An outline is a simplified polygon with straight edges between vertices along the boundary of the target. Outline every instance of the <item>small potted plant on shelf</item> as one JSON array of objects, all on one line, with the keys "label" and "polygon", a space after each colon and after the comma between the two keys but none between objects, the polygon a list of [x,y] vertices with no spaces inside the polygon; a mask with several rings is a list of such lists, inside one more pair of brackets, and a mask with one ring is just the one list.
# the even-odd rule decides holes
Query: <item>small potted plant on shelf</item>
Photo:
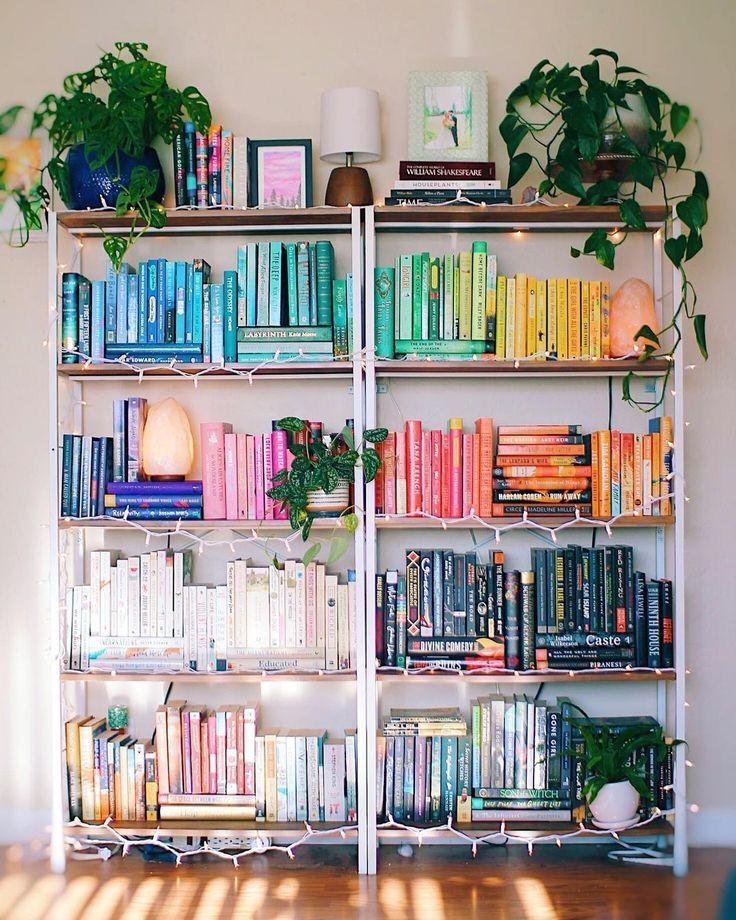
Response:
[{"label": "small potted plant on shelf", "polygon": [[[346,425],[339,434],[325,436],[321,438],[309,438],[309,423],[297,417],[284,417],[277,422],[277,427],[291,435],[288,449],[293,458],[290,467],[275,474],[272,487],[266,494],[288,511],[291,526],[300,531],[303,539],[308,538],[315,518],[319,516],[340,517],[350,533],[357,528],[357,519],[350,506],[349,485],[355,481],[355,467],[361,465],[366,483],[373,480],[381,466],[380,454],[371,445],[384,441],[388,433],[386,428],[378,428],[365,431],[361,442],[356,445],[352,429]],[[312,559],[320,549],[316,543],[309,551]]]},{"label": "small potted plant on shelf", "polygon": [[[683,313],[692,320],[698,346],[704,359],[708,358],[704,314],[696,311],[696,294],[684,267],[702,248],[702,231],[707,221],[708,184],[704,173],[686,165],[687,149],[681,138],[684,130],[694,122],[688,106],[672,101],[666,92],[646,81],[641,71],[620,64],[617,53],[598,48],[591,51],[592,61],[579,67],[568,64],[558,67],[543,59],[509,95],[500,129],[510,160],[508,184],[514,187],[535,163],[544,175],[536,194],[555,196],[559,193],[573,194],[579,205],[617,204],[619,213],[618,233],[612,234],[604,228],[593,229],[581,249],[571,248],[572,256],[594,255],[599,263],[612,270],[616,252],[630,230],[645,230],[646,220],[640,204],[641,190],[658,192],[669,212],[674,202],[682,230],[673,237],[669,218],[663,251],[682,278],[672,318],[657,334],[646,325],[638,332],[645,341],[642,360],[661,348],[660,335],[670,333],[671,346],[666,354],[673,355],[681,339],[680,317]],[[681,179],[688,172],[692,177],[692,191],[680,195]],[[624,379],[624,398],[630,400],[630,375]],[[602,73],[601,62],[610,61],[612,72],[608,77]]]},{"label": "small potted plant on shelf", "polygon": [[665,738],[662,727],[658,725],[633,726],[620,731],[612,731],[607,725],[600,725],[586,716],[569,719],[581,733],[585,746],[582,755],[576,751],[566,751],[561,754],[574,755],[582,760],[585,778],[583,792],[595,826],[605,829],[619,830],[635,822],[641,798],[652,798],[643,776],[644,758],[637,758],[636,753],[654,749],[657,763],[661,763],[668,751],[683,742]]},{"label": "small potted plant on shelf", "polygon": [[[140,42],[116,42],[114,52],[104,52],[92,69],[67,76],[63,81],[63,94],[49,94],[38,105],[33,115],[32,130],[45,129],[53,148],[51,156],[42,171],[53,183],[65,204],[72,209],[115,207],[117,215],[134,212],[133,226],[128,237],[105,236],[104,247],[113,264],[119,268],[128,246],[149,227],[162,227],[167,219],[162,203],[165,190],[163,169],[153,145],[158,138],[169,144],[182,129],[185,115],[193,121],[197,130],[203,132],[209,128],[211,117],[209,103],[194,85],[178,90],[168,84],[166,66],[147,57],[148,45]],[[47,191],[44,200],[47,205],[49,198]]]}]

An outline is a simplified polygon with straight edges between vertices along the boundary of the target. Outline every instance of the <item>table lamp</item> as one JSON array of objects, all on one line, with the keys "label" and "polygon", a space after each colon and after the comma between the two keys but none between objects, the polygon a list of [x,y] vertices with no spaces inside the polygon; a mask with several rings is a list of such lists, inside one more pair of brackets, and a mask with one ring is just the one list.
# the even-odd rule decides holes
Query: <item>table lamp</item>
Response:
[{"label": "table lamp", "polygon": [[333,169],[328,182],[325,197],[325,204],[330,206],[369,205],[373,203],[373,194],[367,170],[353,164],[372,162],[380,159],[381,149],[379,98],[377,91],[354,87],[327,90],[321,96],[321,131],[320,158],[325,162],[346,164]]}]

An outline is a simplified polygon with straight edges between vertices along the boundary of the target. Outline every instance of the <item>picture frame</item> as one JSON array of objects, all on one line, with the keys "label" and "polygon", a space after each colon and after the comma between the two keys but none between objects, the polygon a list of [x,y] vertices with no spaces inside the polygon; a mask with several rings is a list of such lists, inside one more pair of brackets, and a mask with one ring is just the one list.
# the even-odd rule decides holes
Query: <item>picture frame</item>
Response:
[{"label": "picture frame", "polygon": [[488,80],[486,71],[425,71],[409,73],[408,157],[412,160],[487,161],[489,156],[488,143]]},{"label": "picture frame", "polygon": [[278,139],[254,140],[248,139],[248,206],[263,208],[312,208],[312,139]]}]

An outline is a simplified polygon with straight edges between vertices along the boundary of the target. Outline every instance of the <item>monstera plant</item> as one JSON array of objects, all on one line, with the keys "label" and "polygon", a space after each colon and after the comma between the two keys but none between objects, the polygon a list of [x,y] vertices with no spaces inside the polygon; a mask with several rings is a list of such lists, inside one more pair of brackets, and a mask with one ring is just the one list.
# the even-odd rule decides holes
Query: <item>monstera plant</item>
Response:
[{"label": "monstera plant", "polygon": [[[617,250],[629,232],[646,228],[641,203],[642,191],[658,195],[670,212],[673,205],[680,225],[675,234],[673,220],[667,219],[664,252],[681,277],[672,318],[658,334],[644,326],[639,333],[647,342],[642,351],[642,361],[656,352],[672,356],[682,339],[681,322],[683,314],[692,321],[698,346],[704,359],[708,357],[704,314],[696,310],[697,296],[687,273],[687,264],[703,249],[702,232],[707,220],[708,183],[703,172],[688,165],[688,151],[683,138],[694,121],[688,106],[672,100],[665,91],[647,82],[640,70],[620,64],[617,53],[599,47],[590,52],[592,60],[579,67],[568,64],[558,67],[543,59],[509,95],[500,129],[510,160],[508,186],[515,186],[535,163],[544,175],[538,187],[538,196],[566,193],[575,197],[579,205],[617,204],[620,232],[612,235],[603,228],[594,229],[581,249],[571,248],[572,256],[591,255],[607,268],[613,269]],[[691,176],[690,190],[681,194],[683,175]],[[624,398],[630,401],[630,377],[624,380]],[[667,332],[669,345],[665,346],[660,338]]]}]

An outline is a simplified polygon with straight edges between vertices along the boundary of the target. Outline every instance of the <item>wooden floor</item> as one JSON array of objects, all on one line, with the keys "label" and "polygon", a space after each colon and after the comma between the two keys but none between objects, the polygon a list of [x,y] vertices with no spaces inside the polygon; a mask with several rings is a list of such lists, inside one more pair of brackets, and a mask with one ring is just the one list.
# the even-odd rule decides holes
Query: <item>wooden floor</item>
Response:
[{"label": "wooden floor", "polygon": [[690,876],[675,880],[668,869],[617,864],[606,858],[606,846],[541,848],[530,858],[522,847],[483,849],[474,861],[464,849],[425,847],[409,858],[400,857],[394,848],[381,849],[381,875],[363,879],[354,874],[353,852],[343,847],[315,847],[291,860],[280,854],[249,857],[238,870],[212,860],[175,869],[172,864],[144,862],[140,854],[99,862],[72,862],[64,877],[51,875],[43,861],[29,863],[14,847],[0,857],[0,916],[5,920],[202,920],[292,920],[342,920],[346,918],[393,920],[486,920],[664,920],[715,919],[726,874],[736,866],[736,850],[694,850]]}]

